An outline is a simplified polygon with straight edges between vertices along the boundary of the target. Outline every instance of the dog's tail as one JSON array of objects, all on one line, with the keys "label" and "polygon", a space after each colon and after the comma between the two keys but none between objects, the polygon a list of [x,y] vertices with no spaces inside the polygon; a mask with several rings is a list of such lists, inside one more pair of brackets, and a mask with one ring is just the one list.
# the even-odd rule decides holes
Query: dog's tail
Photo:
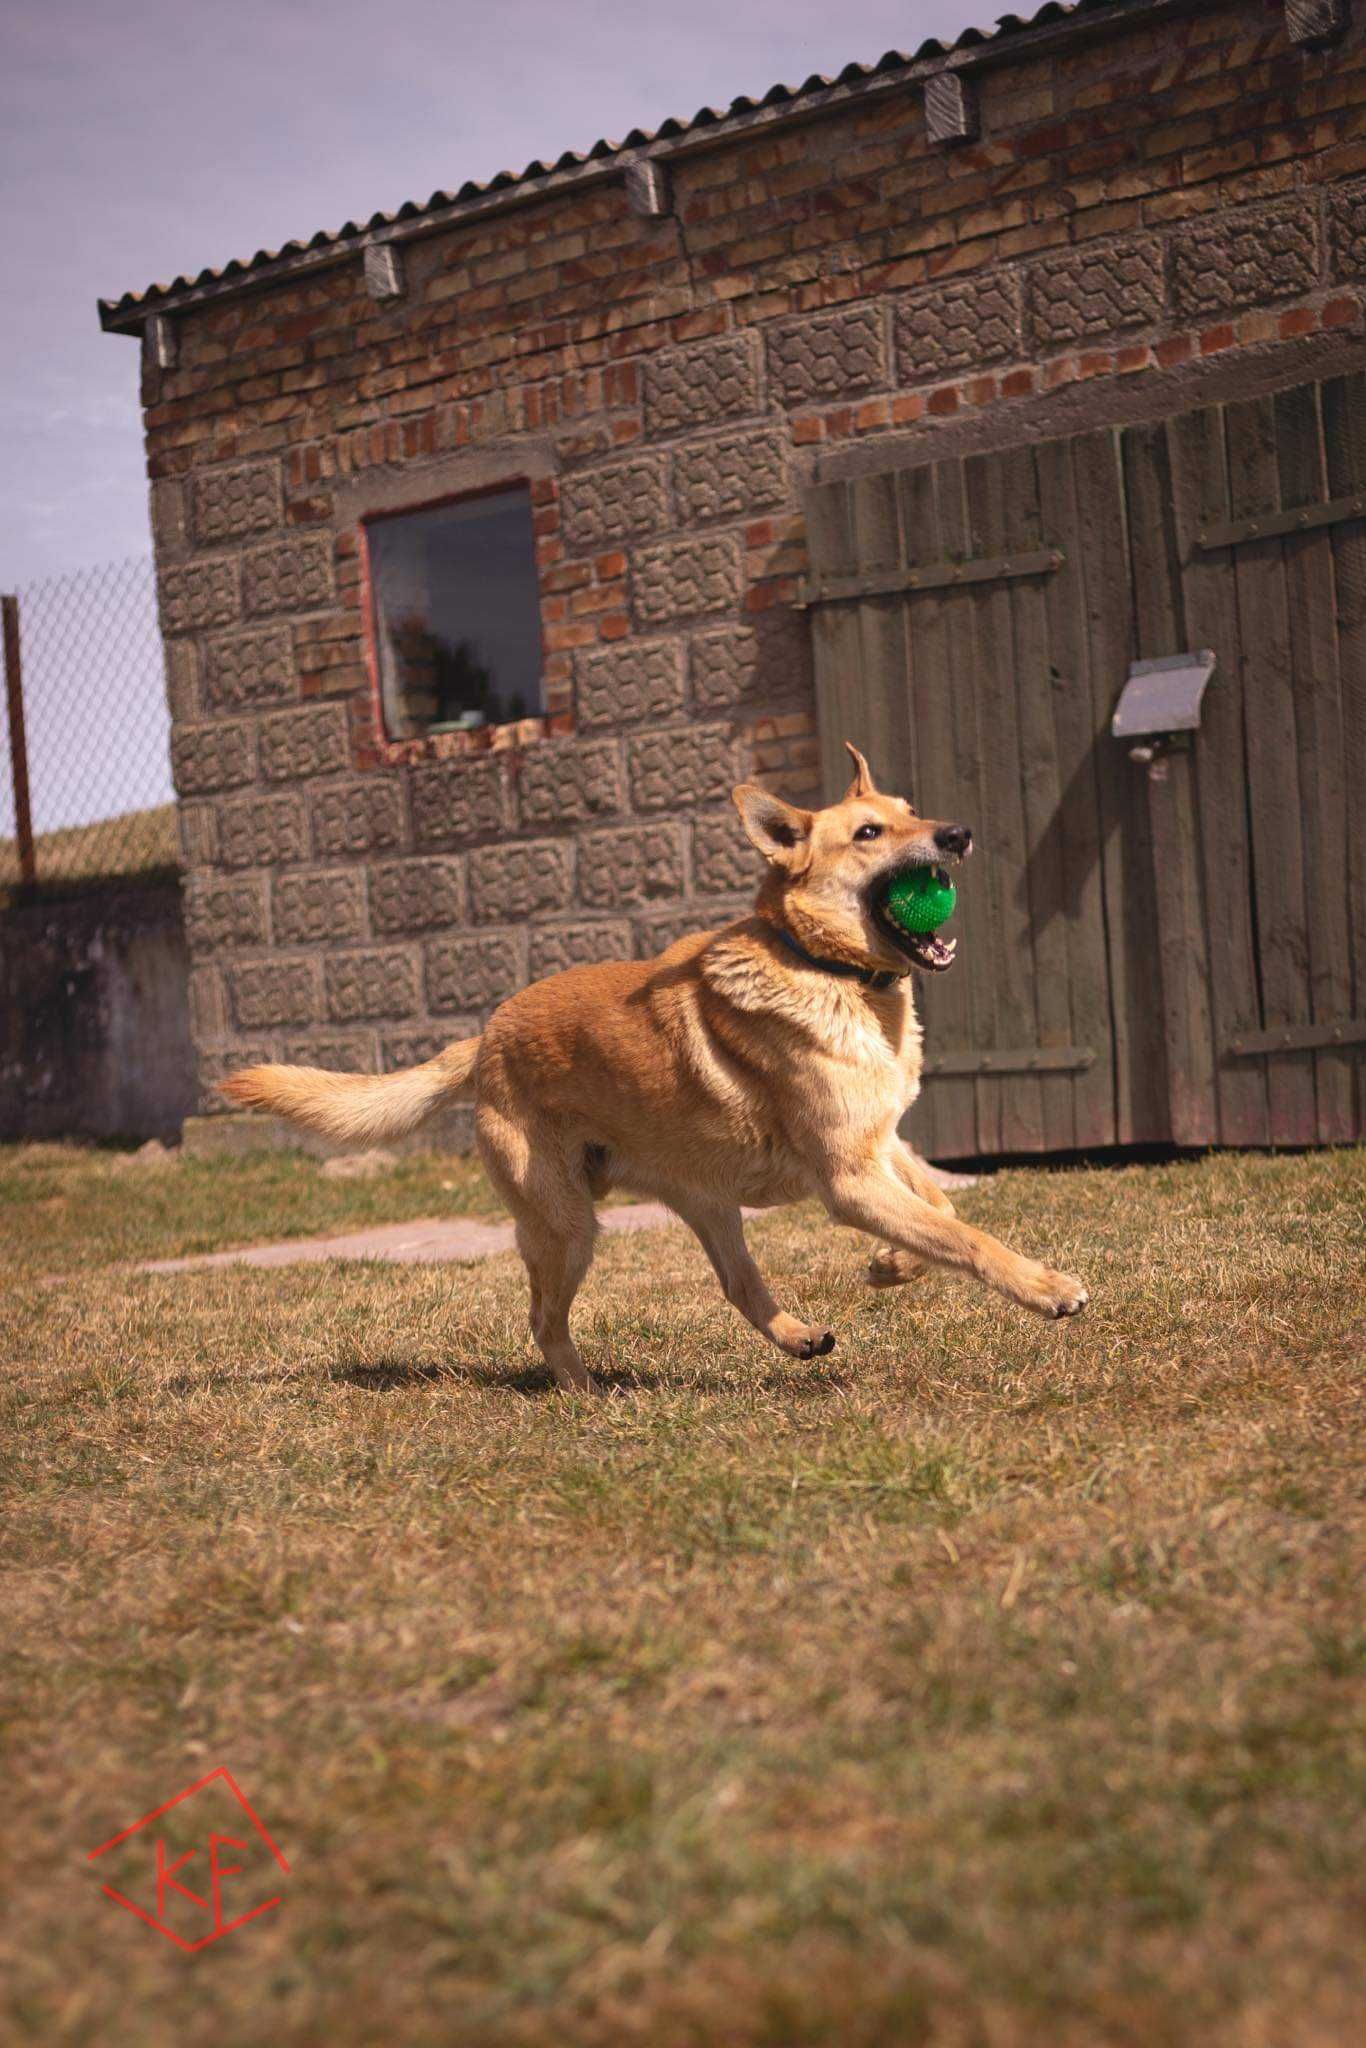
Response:
[{"label": "dog's tail", "polygon": [[382,1076],[341,1073],[310,1067],[268,1064],[237,1071],[219,1084],[221,1094],[237,1106],[265,1110],[312,1128],[334,1140],[364,1145],[411,1132],[439,1107],[473,1096],[473,1075],[480,1039],[475,1037],[453,1043],[429,1061],[413,1068]]}]

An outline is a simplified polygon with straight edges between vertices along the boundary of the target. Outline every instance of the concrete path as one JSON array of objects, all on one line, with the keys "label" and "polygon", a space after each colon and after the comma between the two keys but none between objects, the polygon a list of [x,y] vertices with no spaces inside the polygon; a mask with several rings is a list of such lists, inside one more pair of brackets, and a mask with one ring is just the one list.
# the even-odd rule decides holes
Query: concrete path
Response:
[{"label": "concrete path", "polygon": [[[514,1249],[514,1231],[510,1222],[487,1223],[465,1218],[427,1218],[323,1238],[301,1239],[142,1264],[138,1271],[168,1273],[237,1264],[264,1267],[335,1260],[377,1259],[396,1263],[471,1262]],[[598,1220],[603,1231],[631,1231],[661,1227],[679,1220],[658,1204],[646,1203],[602,1209]]]},{"label": "concrete path", "polygon": [[[451,1262],[468,1263],[514,1249],[514,1232],[510,1222],[491,1223],[461,1218],[426,1218],[322,1238],[300,1239],[146,1263],[136,1269],[148,1273],[169,1273],[235,1265],[270,1267],[341,1260],[376,1259],[398,1264]],[[679,1219],[658,1203],[644,1203],[605,1207],[599,1213],[599,1225],[604,1232],[648,1230],[679,1224]],[[974,1185],[974,1177],[932,1169],[939,1184],[950,1189]]]}]

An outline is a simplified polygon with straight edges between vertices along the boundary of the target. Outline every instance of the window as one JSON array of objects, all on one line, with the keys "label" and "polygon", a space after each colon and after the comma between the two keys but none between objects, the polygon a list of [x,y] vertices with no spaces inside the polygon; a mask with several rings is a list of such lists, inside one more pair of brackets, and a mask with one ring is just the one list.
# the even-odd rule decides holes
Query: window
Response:
[{"label": "window", "polygon": [[470,730],[535,716],[542,712],[541,633],[530,491],[522,485],[417,511],[374,517],[365,524],[380,700],[386,732],[393,740]]}]

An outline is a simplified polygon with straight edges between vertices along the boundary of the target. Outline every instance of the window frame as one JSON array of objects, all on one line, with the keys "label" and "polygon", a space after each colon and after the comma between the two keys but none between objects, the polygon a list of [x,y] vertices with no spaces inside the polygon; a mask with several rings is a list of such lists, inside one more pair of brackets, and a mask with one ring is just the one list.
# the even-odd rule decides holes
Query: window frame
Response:
[{"label": "window frame", "polygon": [[568,721],[545,710],[521,720],[462,731],[395,737],[388,732],[384,711],[378,623],[378,597],[372,565],[370,529],[384,523],[457,504],[467,504],[522,488],[529,494],[532,526],[532,569],[536,586],[542,693],[545,697],[547,651],[534,492],[536,477],[521,471],[466,489],[450,490],[361,513],[357,521],[361,612],[373,734],[379,762],[390,765],[475,754],[521,746],[567,728]]}]

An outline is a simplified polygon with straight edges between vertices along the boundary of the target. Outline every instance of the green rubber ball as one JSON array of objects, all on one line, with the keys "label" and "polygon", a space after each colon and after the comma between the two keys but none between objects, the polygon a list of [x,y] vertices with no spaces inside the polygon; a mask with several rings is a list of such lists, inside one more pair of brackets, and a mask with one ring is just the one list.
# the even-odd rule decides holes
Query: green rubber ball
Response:
[{"label": "green rubber ball", "polygon": [[905,931],[922,934],[933,932],[953,915],[957,890],[943,869],[927,867],[914,868],[897,877],[888,893],[886,908],[893,921]]}]

